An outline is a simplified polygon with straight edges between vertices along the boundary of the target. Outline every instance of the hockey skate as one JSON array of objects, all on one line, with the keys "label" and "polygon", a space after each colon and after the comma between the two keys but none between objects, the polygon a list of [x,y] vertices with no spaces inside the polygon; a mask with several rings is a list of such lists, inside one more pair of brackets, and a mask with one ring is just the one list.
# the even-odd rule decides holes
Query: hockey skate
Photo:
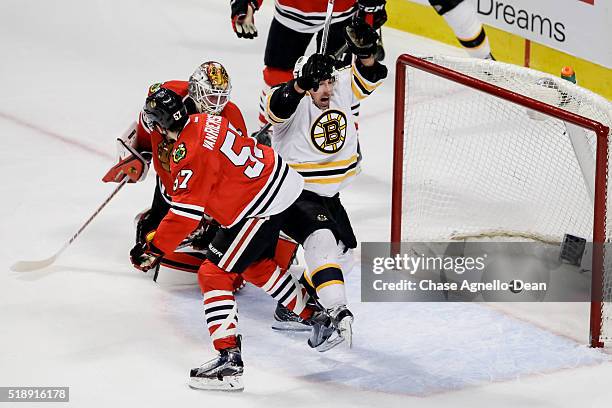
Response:
[{"label": "hockey skate", "polygon": [[244,391],[244,386],[242,382],[243,366],[241,355],[240,347],[221,350],[219,356],[205,363],[198,368],[191,369],[190,376],[189,386],[194,389],[222,391]]},{"label": "hockey skate", "polygon": [[329,310],[328,311],[334,326],[338,332],[340,337],[346,341],[348,347],[351,348],[352,346],[352,324],[354,319],[353,315],[344,304],[343,306],[338,306]]},{"label": "hockey skate", "polygon": [[310,337],[308,341],[309,346],[320,352],[325,352],[335,347],[339,344],[345,341],[350,349],[352,345],[352,330],[353,314],[344,306],[340,306],[327,310],[327,313],[322,312],[318,312],[308,321],[312,324],[312,329]]},{"label": "hockey skate", "polygon": [[284,331],[303,332],[310,331],[312,327],[309,323],[310,322],[303,319],[280,303],[276,303],[278,304],[274,313],[274,321],[272,325],[272,329],[280,331]]}]

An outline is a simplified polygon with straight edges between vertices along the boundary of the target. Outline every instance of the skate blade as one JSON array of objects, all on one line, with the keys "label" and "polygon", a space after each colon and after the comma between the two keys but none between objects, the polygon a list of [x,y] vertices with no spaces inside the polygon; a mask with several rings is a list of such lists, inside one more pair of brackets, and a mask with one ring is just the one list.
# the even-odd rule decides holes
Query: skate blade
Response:
[{"label": "skate blade", "polygon": [[[341,343],[346,340],[344,338],[336,334],[336,336],[331,337],[327,339],[327,340],[315,347],[314,347],[317,351],[321,352],[325,352],[335,347]],[[309,339],[309,344],[312,348],[312,345]]]},{"label": "skate blade", "polygon": [[190,388],[194,389],[212,391],[239,392],[244,391],[244,386],[242,382],[241,376],[228,376],[221,379],[215,378],[207,378],[191,377],[188,384]]},{"label": "skate blade", "polygon": [[276,321],[272,323],[271,328],[278,331],[299,332],[307,332],[311,331],[312,327],[302,323],[296,322],[280,321]]}]

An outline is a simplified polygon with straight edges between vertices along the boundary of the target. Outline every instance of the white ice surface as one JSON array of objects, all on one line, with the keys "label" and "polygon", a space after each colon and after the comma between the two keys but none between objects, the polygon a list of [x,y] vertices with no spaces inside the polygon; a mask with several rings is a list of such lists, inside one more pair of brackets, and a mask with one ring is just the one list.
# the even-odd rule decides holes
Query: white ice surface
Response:
[{"label": "white ice surface", "polygon": [[[586,348],[586,308],[580,305],[553,309],[530,305],[493,308],[476,304],[360,304],[358,267],[348,277],[348,292],[356,317],[354,350],[342,348],[323,354],[307,349],[304,336],[279,334],[268,329],[273,303],[251,285],[239,297],[241,331],[244,335],[245,392],[238,395],[214,394],[190,390],[186,385],[187,370],[212,356],[194,275],[164,276],[159,285],[130,266],[127,254],[133,239],[132,217],[151,201],[152,179],[125,188],[52,268],[32,273],[12,273],[8,267],[17,260],[47,257],[56,251],[114,188],[98,181],[112,162],[115,140],[141,107],[147,87],[151,82],[184,78],[204,59],[218,59],[227,66],[234,84],[233,98],[245,113],[250,130],[255,127],[265,36],[273,9],[268,5],[256,14],[261,36],[255,41],[238,40],[231,31],[227,1],[169,1],[4,0],[0,9],[0,127],[2,144],[1,177],[4,194],[0,210],[0,386],[71,386],[71,407],[141,406],[146,407],[190,406],[283,407],[459,406],[482,407],[609,407],[612,403],[612,367],[607,354]],[[387,240],[389,229],[390,175],[394,59],[402,51],[462,54],[459,50],[392,30],[384,31],[391,77],[361,108],[361,143],[365,158],[363,173],[343,197],[361,241]],[[523,320],[508,315],[520,313]]]}]

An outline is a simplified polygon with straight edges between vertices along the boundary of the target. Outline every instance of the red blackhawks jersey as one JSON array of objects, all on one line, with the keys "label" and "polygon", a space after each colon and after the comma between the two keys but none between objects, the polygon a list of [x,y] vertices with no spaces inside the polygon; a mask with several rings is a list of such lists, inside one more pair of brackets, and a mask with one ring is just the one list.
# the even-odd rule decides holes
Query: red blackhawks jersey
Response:
[{"label": "red blackhawks jersey", "polygon": [[[143,120],[141,111],[137,126],[137,138],[135,148],[139,151],[151,151],[153,165],[158,176],[167,194],[172,194],[172,186],[173,180],[170,174],[170,166],[169,157],[173,148],[172,144],[167,142],[161,134],[154,130],[149,128]],[[232,124],[243,136],[247,136],[247,131],[245,122],[239,108],[229,101],[220,115],[229,120]],[[149,95],[155,92],[161,87],[171,90],[181,96],[185,100],[188,96],[188,81],[182,81],[174,80],[165,82],[161,84],[154,84],[149,89]]]},{"label": "red blackhawks jersey", "polygon": [[[307,33],[314,33],[323,29],[327,7],[328,0],[275,0],[275,11],[274,16],[277,21],[286,26],[298,32]],[[346,20],[355,13],[357,0],[335,0],[331,24]]]},{"label": "red blackhawks jersey", "polygon": [[224,227],[232,227],[245,218],[270,216],[282,212],[294,202],[302,191],[304,182],[301,176],[287,165],[271,148],[257,144],[254,138],[241,136],[235,128],[224,118],[214,115],[198,114],[191,115],[188,122],[180,134],[170,155],[171,176],[173,180],[172,199],[177,205],[172,207],[160,224],[154,237],[153,244],[165,253],[172,252],[184,238],[198,226],[202,212],[212,217]]}]

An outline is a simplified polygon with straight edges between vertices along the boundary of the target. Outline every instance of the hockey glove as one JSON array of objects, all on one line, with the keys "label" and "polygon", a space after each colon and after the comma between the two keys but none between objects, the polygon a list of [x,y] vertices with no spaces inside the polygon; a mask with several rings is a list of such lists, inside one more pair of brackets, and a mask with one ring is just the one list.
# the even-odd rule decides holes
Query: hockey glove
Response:
[{"label": "hockey glove", "polygon": [[261,128],[260,130],[251,134],[251,138],[252,137],[256,139],[258,144],[261,144],[270,147],[271,145],[271,134],[269,130],[262,131]]},{"label": "hockey glove", "polygon": [[344,33],[348,48],[355,55],[360,58],[368,58],[375,54],[378,48],[377,43],[379,37],[375,30],[369,25],[358,19],[354,19],[351,23],[345,27]]},{"label": "hockey glove", "polygon": [[386,0],[358,0],[358,9],[356,15],[357,18],[366,23],[375,29],[380,28],[387,20],[387,14],[385,8]]},{"label": "hockey glove", "polygon": [[137,243],[130,252],[130,259],[134,267],[144,272],[154,268],[160,263],[163,256],[162,252],[151,243],[154,235],[154,231],[147,236],[146,242],[142,243]]},{"label": "hockey glove", "polygon": [[193,249],[201,251],[207,249],[210,243],[220,229],[220,225],[215,221],[213,219],[207,220],[203,218],[199,226],[196,230],[192,232],[188,238]]},{"label": "hockey glove", "polygon": [[136,229],[136,243],[141,244],[146,243],[146,238],[150,233],[155,231],[159,224],[159,222],[154,219],[151,208],[138,214],[135,219]]},{"label": "hockey glove", "polygon": [[258,36],[258,34],[254,20],[254,12],[259,9],[262,0],[231,0],[231,17],[233,29],[239,38],[243,38],[252,39]]},{"label": "hockey glove", "polygon": [[129,177],[129,183],[133,183],[144,180],[147,174],[152,156],[150,152],[139,152],[121,139],[117,139],[122,148],[128,153],[126,157],[121,158],[119,162],[110,169],[102,179],[105,182],[113,182],[120,183],[125,177]]},{"label": "hockey glove", "polygon": [[333,79],[335,60],[331,55],[313,54],[308,59],[306,63],[301,67],[297,73],[296,82],[299,87],[303,90],[308,91],[310,90],[317,91],[319,87],[319,82],[324,80]]}]

